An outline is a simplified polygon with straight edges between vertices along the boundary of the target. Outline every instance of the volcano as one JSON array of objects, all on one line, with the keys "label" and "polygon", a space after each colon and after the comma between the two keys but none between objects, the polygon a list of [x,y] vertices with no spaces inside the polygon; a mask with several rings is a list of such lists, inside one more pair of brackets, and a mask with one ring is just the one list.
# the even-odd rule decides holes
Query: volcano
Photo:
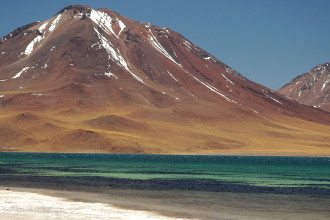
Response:
[{"label": "volcano", "polygon": [[254,83],[212,55],[171,29],[134,21],[108,9],[93,9],[89,6],[73,5],[61,10],[48,20],[30,23],[12,32],[0,39],[0,151],[85,152],[139,153],[176,154],[254,154],[277,155],[330,155],[330,114],[316,108],[303,105],[261,85]]},{"label": "volcano", "polygon": [[289,98],[296,100],[300,103],[316,107],[324,110],[330,112],[330,63],[323,63],[325,64],[320,64],[316,66],[308,72],[298,76],[290,82],[282,87],[279,92]]}]

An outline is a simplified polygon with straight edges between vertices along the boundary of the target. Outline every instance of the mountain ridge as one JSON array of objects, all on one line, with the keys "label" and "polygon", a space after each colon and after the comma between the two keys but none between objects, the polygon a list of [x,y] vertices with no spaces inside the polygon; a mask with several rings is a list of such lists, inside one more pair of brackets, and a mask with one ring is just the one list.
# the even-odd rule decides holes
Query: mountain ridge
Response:
[{"label": "mountain ridge", "polygon": [[301,103],[319,108],[329,112],[330,110],[330,99],[328,98],[330,94],[330,62],[325,62],[327,63],[320,64],[314,67],[309,71],[303,74],[297,76],[289,82],[280,88],[278,91],[289,98],[296,100]]}]

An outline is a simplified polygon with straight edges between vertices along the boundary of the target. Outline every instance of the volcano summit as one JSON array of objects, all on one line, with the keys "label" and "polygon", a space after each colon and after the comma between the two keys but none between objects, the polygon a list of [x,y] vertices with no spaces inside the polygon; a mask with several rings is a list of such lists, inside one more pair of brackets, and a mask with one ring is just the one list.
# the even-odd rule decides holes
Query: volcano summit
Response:
[{"label": "volcano summit", "polygon": [[278,92],[282,94],[303,104],[310,105],[324,110],[330,112],[330,63],[319,64],[307,73],[300,75],[296,77],[290,82],[282,87]]},{"label": "volcano summit", "polygon": [[136,22],[107,9],[93,9],[87,6],[75,5],[64,8],[48,20],[32,23],[18,28],[0,40],[0,151],[90,152],[208,154],[213,153],[287,155],[330,155],[330,114],[321,110],[303,105],[267,88],[250,81],[234,70],[178,33],[171,30],[146,23]]}]

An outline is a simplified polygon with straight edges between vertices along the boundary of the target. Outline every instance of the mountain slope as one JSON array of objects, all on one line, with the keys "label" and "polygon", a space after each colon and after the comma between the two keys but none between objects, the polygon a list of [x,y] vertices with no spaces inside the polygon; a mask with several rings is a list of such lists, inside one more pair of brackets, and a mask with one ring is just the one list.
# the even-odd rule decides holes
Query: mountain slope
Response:
[{"label": "mountain slope", "polygon": [[303,104],[310,105],[324,110],[330,112],[330,63],[326,63],[318,65],[308,72],[298,76],[289,83],[283,86],[279,91],[282,94]]},{"label": "mountain slope", "polygon": [[176,153],[192,154],[197,153],[278,154],[314,154],[321,155],[330,153],[330,114],[320,110],[300,104],[247,79],[213,56],[172,30],[134,21],[107,9],[95,10],[87,6],[75,5],[64,8],[49,20],[32,23],[17,29],[1,39],[0,48],[0,138],[1,150],[38,151],[94,152]]}]

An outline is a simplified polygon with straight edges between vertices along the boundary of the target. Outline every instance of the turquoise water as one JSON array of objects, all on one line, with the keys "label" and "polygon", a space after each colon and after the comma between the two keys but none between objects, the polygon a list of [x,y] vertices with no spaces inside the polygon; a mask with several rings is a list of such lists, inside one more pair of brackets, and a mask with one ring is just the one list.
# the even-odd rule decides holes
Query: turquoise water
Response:
[{"label": "turquoise water", "polygon": [[[10,177],[10,178],[26,176],[60,178],[64,181],[66,177],[75,178],[87,178],[107,180],[122,179],[139,183],[145,181],[158,181],[157,183],[175,180],[174,184],[195,184],[197,180],[208,183],[234,184],[259,187],[294,187],[317,188],[326,190],[330,190],[330,158],[290,157],[271,157],[223,156],[178,156],[156,155],[116,155],[94,154],[59,154],[37,153],[0,153],[0,181]],[[201,188],[206,184],[202,184]]]}]

